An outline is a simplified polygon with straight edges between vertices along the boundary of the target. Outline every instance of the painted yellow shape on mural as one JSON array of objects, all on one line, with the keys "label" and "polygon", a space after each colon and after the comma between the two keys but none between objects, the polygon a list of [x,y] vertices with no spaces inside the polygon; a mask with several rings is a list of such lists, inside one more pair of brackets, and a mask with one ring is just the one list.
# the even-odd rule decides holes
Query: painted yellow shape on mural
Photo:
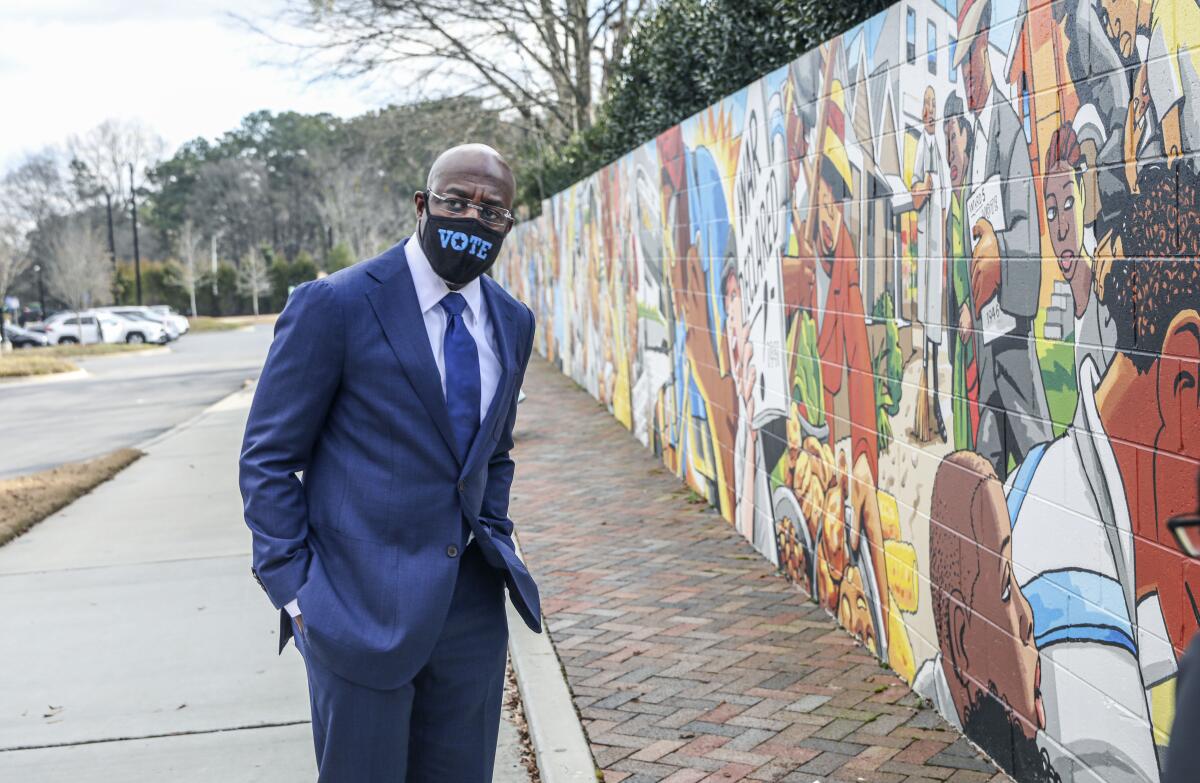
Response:
[{"label": "painted yellow shape on mural", "polygon": [[1176,677],[1171,678],[1150,689],[1151,719],[1155,744],[1161,746],[1167,746],[1175,713],[1176,695]]},{"label": "painted yellow shape on mural", "polygon": [[886,540],[901,540],[898,505],[894,497],[889,493],[882,491],[877,491],[877,496],[880,514],[882,537]]},{"label": "painted yellow shape on mural", "polygon": [[916,549],[908,543],[885,539],[884,549],[887,577],[894,608],[911,613],[916,611],[918,606],[918,585],[916,555]]},{"label": "painted yellow shape on mural", "polygon": [[907,628],[899,611],[888,612],[888,662],[892,669],[907,682],[912,683],[916,669],[912,648],[909,640]]}]

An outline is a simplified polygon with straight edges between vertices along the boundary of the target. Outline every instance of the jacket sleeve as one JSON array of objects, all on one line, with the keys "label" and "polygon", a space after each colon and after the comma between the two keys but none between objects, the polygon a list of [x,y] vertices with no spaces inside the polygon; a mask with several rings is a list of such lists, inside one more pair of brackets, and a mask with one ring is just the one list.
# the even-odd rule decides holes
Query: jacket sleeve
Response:
[{"label": "jacket sleeve", "polygon": [[515,470],[515,464],[511,457],[511,450],[514,446],[513,433],[517,411],[519,394],[533,347],[535,327],[535,316],[526,306],[525,311],[528,317],[528,332],[524,352],[510,404],[510,408],[499,439],[488,464],[488,475],[479,517],[496,531],[511,535],[512,524],[508,517],[510,492]]},{"label": "jacket sleeve", "polygon": [[240,462],[240,483],[246,522],[252,533],[254,574],[277,609],[293,600],[306,579],[309,557],[307,546],[308,510],[304,488],[297,474],[305,470],[340,382],[344,358],[345,326],[332,285],[321,279],[296,288],[275,327],[275,336],[257,386],[244,437]]},{"label": "jacket sleeve", "polygon": [[1003,186],[1006,217],[1006,231],[996,232],[1001,254],[1001,282],[999,294],[1000,309],[1015,317],[1031,318],[1037,314],[1041,278],[1040,239],[1032,169],[1023,133],[1018,125],[1009,151],[1009,166]]}]

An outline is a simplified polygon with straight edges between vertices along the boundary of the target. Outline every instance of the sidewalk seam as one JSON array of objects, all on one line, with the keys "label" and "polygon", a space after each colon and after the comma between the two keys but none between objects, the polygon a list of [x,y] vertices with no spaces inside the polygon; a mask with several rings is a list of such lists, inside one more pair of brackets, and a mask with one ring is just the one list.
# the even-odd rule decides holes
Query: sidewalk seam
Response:
[{"label": "sidewalk seam", "polygon": [[230,727],[161,733],[131,736],[90,739],[71,742],[66,742],[19,746],[0,748],[0,753],[40,750],[122,742],[187,736],[217,734],[230,732],[285,727],[310,724],[312,720],[297,720],[271,723],[253,724]]}]

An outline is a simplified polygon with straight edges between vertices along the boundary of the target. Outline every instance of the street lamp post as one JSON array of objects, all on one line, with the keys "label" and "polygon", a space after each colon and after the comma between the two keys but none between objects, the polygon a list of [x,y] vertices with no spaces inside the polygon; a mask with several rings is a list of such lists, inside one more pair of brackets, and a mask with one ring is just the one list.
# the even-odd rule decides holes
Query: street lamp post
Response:
[{"label": "street lamp post", "polygon": [[35,264],[33,268],[37,276],[37,281],[39,298],[39,302],[41,313],[41,320],[44,322],[47,316],[46,310],[44,286],[43,280],[42,267],[40,264]]},{"label": "street lamp post", "polygon": [[143,303],[139,245],[138,238],[138,230],[136,196],[136,191],[134,181],[134,165],[131,161],[129,165],[130,177],[130,206],[132,223],[133,246],[135,273],[136,295],[136,304],[141,307]]}]

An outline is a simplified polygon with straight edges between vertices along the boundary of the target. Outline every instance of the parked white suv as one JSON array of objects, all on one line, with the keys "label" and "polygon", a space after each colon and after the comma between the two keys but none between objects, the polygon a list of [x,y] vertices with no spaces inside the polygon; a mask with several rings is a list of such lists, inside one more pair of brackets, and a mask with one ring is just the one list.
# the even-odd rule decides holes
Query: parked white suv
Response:
[{"label": "parked white suv", "polygon": [[86,310],[78,313],[68,311],[54,315],[45,321],[45,330],[50,344],[70,344],[75,343],[92,344],[101,342],[100,328],[103,328],[103,342],[112,343],[166,343],[168,334],[162,325],[149,320],[141,321],[122,317],[108,312],[96,310]]},{"label": "parked white suv", "polygon": [[105,340],[111,342],[144,343],[166,344],[171,338],[165,325],[147,316],[128,315],[109,313],[111,317],[115,318],[120,329],[115,336],[109,334],[108,325],[105,326]]},{"label": "parked white suv", "polygon": [[155,314],[173,323],[181,334],[186,334],[190,328],[190,324],[188,318],[179,313],[168,305],[156,305],[145,308]]}]

